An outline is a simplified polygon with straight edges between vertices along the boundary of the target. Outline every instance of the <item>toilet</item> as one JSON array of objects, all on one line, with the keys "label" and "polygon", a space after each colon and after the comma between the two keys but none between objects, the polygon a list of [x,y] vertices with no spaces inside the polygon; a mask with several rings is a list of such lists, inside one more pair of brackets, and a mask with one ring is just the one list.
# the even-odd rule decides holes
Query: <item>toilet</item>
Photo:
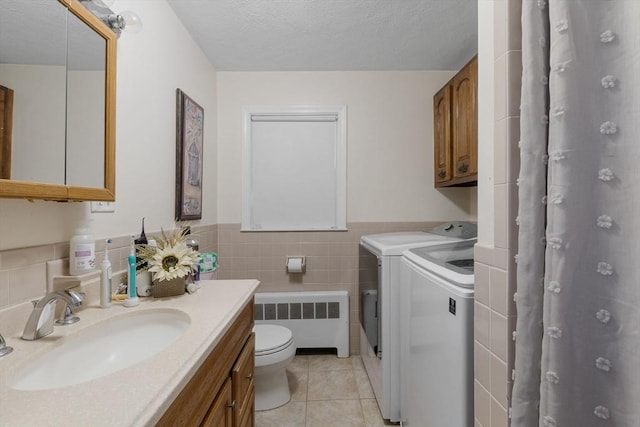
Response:
[{"label": "toilet", "polygon": [[291,330],[283,326],[268,324],[256,324],[253,329],[255,333],[255,371],[254,375],[255,395],[255,411],[262,411],[272,409],[284,405],[290,400],[291,396],[286,372],[286,368],[295,356],[296,348]]}]

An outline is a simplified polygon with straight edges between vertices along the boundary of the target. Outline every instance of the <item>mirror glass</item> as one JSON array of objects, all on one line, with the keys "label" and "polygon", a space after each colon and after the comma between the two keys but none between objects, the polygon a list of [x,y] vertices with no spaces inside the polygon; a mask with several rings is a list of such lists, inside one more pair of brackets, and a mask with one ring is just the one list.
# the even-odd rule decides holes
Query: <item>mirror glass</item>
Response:
[{"label": "mirror glass", "polygon": [[0,0],[0,85],[6,98],[12,96],[13,103],[3,103],[3,129],[10,125],[12,132],[3,132],[0,149],[3,174],[0,178],[33,182],[65,184],[65,145],[67,26],[67,9],[56,1],[44,0]]},{"label": "mirror glass", "polygon": [[116,36],[110,29],[79,2],[63,0],[0,0],[0,197],[61,200],[115,200],[115,139],[115,70]]},{"label": "mirror glass", "polygon": [[66,150],[67,156],[66,185],[101,188],[105,186],[105,102],[106,68],[106,40],[71,12],[68,19],[67,92],[67,119]]}]

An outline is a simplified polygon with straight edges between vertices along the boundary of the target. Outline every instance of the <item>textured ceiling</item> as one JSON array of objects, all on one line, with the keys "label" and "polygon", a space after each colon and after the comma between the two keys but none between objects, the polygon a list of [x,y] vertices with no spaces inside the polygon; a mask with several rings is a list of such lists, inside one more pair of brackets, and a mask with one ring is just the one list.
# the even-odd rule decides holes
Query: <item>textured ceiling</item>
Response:
[{"label": "textured ceiling", "polygon": [[461,68],[477,51],[477,0],[168,0],[170,5],[216,68],[223,71],[312,71],[345,70],[455,70]]}]

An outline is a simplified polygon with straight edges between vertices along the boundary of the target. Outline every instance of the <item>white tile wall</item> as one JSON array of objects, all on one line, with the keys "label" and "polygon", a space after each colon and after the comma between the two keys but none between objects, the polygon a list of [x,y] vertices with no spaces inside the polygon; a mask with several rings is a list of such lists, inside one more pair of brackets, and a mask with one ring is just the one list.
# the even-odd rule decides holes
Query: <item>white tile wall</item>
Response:
[{"label": "white tile wall", "polygon": [[[485,427],[505,427],[509,425],[508,412],[512,385],[510,373],[513,367],[514,349],[512,338],[516,317],[513,295],[515,288],[515,265],[513,258],[517,251],[517,227],[514,222],[517,212],[517,180],[520,165],[518,148],[521,66],[521,34],[520,17],[522,0],[496,0],[494,4],[494,115],[495,119],[494,158],[494,235],[493,246],[476,246],[476,268],[475,285],[476,289],[475,358],[475,425]],[[487,379],[487,364],[489,364],[489,378]]]}]

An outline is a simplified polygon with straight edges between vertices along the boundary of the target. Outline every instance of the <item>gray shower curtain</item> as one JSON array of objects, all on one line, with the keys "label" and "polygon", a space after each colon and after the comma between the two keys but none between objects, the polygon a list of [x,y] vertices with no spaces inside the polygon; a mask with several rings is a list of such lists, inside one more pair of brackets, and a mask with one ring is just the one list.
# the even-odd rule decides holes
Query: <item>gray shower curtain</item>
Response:
[{"label": "gray shower curtain", "polygon": [[517,258],[517,302],[516,355],[512,399],[511,426],[532,427],[640,426],[640,0],[522,0],[523,64],[521,113],[521,168],[519,180],[519,246]]}]

